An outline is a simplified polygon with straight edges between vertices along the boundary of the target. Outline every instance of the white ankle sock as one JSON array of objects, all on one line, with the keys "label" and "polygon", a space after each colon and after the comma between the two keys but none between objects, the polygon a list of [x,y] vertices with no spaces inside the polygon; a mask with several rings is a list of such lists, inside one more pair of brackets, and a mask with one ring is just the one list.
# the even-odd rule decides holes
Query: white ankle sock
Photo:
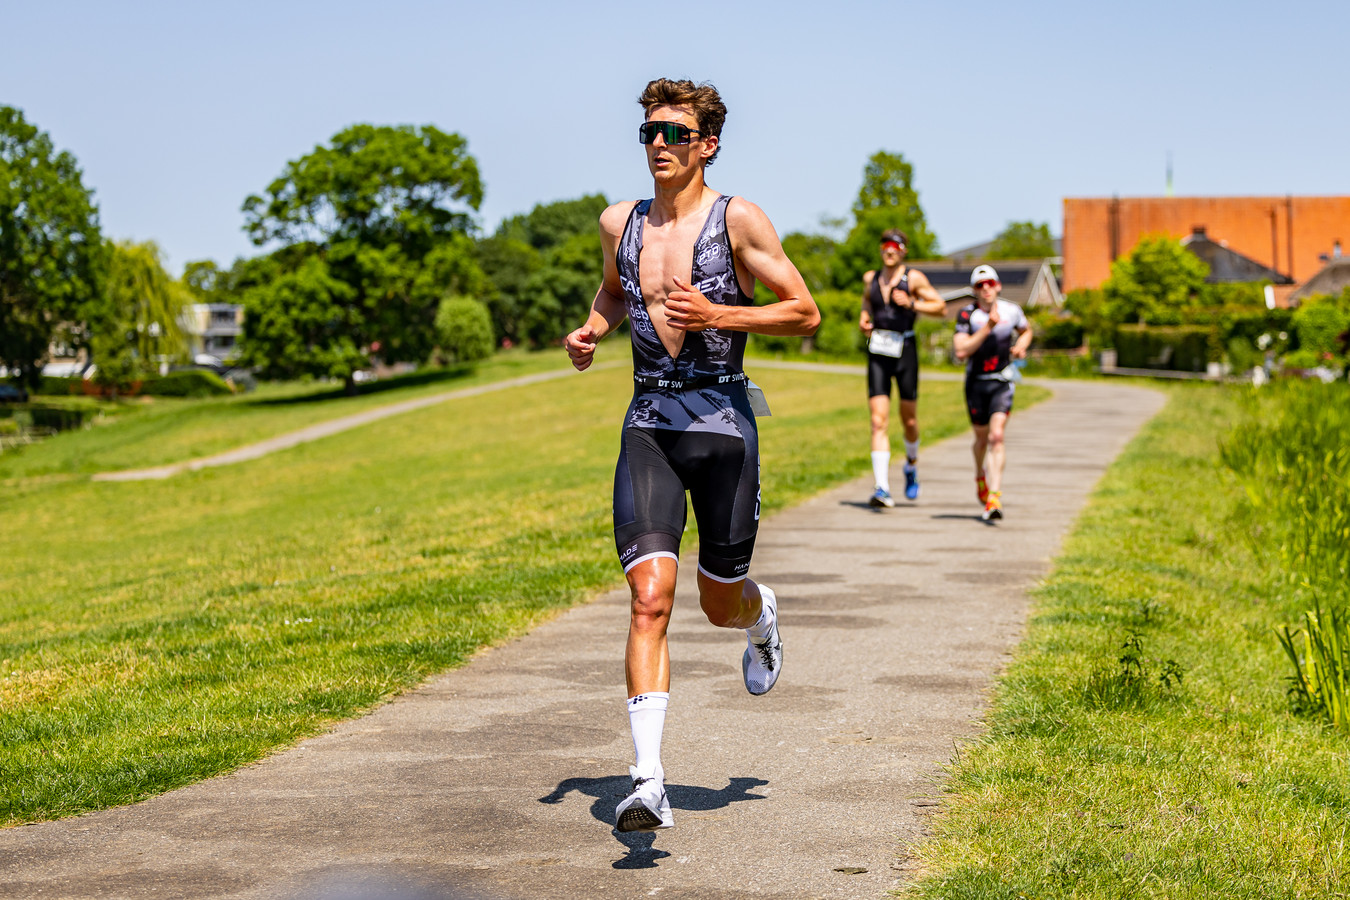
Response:
[{"label": "white ankle sock", "polygon": [[770,608],[768,604],[764,604],[758,621],[746,631],[751,641],[757,644],[762,644],[772,636],[772,629],[776,618],[770,615]]},{"label": "white ankle sock", "polygon": [[912,441],[904,440],[904,444],[906,452],[907,460],[911,465],[917,461],[919,450],[919,439]]},{"label": "white ankle sock", "polygon": [[660,750],[664,724],[669,697],[669,692],[647,692],[628,699],[627,705],[636,757],[635,765],[640,777],[654,777],[663,773],[660,758]]},{"label": "white ankle sock", "polygon": [[877,487],[883,488],[889,492],[889,464],[891,455],[889,451],[872,451],[871,457],[875,483]]}]

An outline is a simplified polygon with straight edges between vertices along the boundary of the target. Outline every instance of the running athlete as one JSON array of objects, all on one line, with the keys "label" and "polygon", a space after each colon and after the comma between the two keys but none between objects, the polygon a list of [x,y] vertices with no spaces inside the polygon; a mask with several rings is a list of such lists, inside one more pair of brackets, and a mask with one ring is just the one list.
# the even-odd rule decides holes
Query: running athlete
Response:
[{"label": "running athlete", "polygon": [[871,456],[876,489],[869,502],[875,507],[894,507],[889,481],[890,447],[889,434],[891,380],[895,380],[898,390],[906,456],[904,470],[906,499],[917,500],[920,491],[917,467],[920,434],[917,421],[918,355],[914,326],[918,312],[938,316],[945,314],[945,303],[923,274],[903,264],[907,249],[907,235],[894,228],[882,233],[880,247],[882,270],[865,272],[860,327],[868,339],[868,384],[871,427]]},{"label": "running athlete", "polygon": [[[783,660],[775,593],[747,577],[759,519],[759,460],[753,391],[741,367],[747,332],[777,335],[810,335],[820,323],[819,312],[798,271],[786,257],[769,219],[752,202],[719,194],[705,184],[704,169],[716,159],[726,108],[713,85],[663,79],[651,81],[638,99],[646,114],[638,132],[654,182],[654,199],[612,205],[599,218],[604,255],[603,279],[586,323],[568,335],[564,345],[579,371],[591,366],[598,342],[629,317],[634,365],[634,396],[626,414],[614,486],[615,541],[633,599],[625,661],[629,718],[637,761],[630,769],[633,790],[616,808],[617,831],[655,830],[673,825],[659,754],[671,679],[666,631],[674,601],[680,540],[685,526],[685,495],[688,491],[701,534],[697,579],[701,608],[714,626],[745,629],[748,643],[742,657],[743,681],[751,694],[766,694],[779,678]],[[765,306],[754,306],[751,295],[756,280],[780,299]]]},{"label": "running athlete", "polygon": [[954,345],[956,357],[967,361],[965,395],[974,434],[973,452],[978,500],[985,506],[982,518],[988,521],[1002,518],[1001,482],[1005,459],[1004,433],[1012,408],[1017,374],[1012,359],[1024,359],[1033,336],[1031,327],[1021,307],[998,296],[1002,286],[992,266],[982,265],[975,268],[971,276],[976,302],[966,306],[958,313],[955,326]]}]

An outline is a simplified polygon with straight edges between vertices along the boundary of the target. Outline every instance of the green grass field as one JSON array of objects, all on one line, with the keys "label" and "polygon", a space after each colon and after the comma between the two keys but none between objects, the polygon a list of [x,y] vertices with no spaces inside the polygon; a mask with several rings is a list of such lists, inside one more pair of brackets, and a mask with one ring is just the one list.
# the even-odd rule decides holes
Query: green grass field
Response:
[{"label": "green grass field", "polygon": [[[1272,537],[1283,530],[1253,514],[1242,484],[1218,462],[1220,438],[1273,421],[1276,411],[1245,402],[1249,388],[1177,387],[1165,411],[1144,430],[1107,474],[1035,600],[1028,632],[996,694],[986,738],[962,750],[952,768],[947,807],[936,823],[936,839],[916,848],[926,874],[906,895],[947,898],[1301,898],[1350,896],[1350,772],[1345,765],[1350,738],[1312,717],[1294,714],[1286,694],[1291,667],[1272,628],[1293,621],[1312,600],[1299,572],[1282,568]],[[1274,463],[1265,476],[1275,492],[1317,490],[1316,486],[1289,482]],[[1320,402],[1344,409],[1350,392],[1330,386]],[[1347,599],[1343,575],[1322,597],[1343,607]],[[1318,454],[1317,446],[1284,447],[1290,455]]]},{"label": "green grass field", "polygon": [[[107,414],[92,427],[59,435],[40,444],[0,454],[0,481],[44,475],[73,475],[162,465],[217,453],[328,420],[403,400],[538,372],[569,368],[565,354],[515,351],[501,354],[470,369],[430,370],[368,384],[357,397],[344,397],[341,385],[312,382],[262,386],[256,393],[209,399],[142,398],[104,405]],[[46,402],[61,402],[66,398],[41,398]]]},{"label": "green grass field", "polygon": [[[98,483],[77,477],[11,477],[0,496],[6,538],[0,576],[0,822],[11,825],[126,803],[237,767],[353,715],[600,590],[622,583],[610,534],[610,483],[632,376],[622,365],[572,378],[447,402],[250,462],[151,482]],[[777,509],[868,469],[867,417],[862,376],[754,369],[776,413],[761,423],[765,510]],[[134,420],[109,425],[83,457],[61,446],[61,438],[32,448],[25,461],[34,474],[122,458],[130,465],[147,463],[160,436],[184,434],[171,420],[152,430]],[[966,429],[958,382],[927,382],[921,409],[928,443]],[[1029,387],[1018,395],[1023,407],[1046,393]],[[243,414],[215,405],[226,419]]]}]

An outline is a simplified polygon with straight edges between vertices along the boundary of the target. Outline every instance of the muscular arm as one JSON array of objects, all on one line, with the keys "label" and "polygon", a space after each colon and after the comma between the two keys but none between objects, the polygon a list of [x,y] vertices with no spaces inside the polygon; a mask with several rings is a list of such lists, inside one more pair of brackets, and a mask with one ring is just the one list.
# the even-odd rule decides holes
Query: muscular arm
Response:
[{"label": "muscular arm", "polygon": [[873,280],[876,276],[875,271],[869,271],[864,274],[864,287],[859,324],[863,333],[870,336],[873,330],[873,312],[870,296],[870,288]]},{"label": "muscular arm", "polygon": [[1014,343],[1011,349],[1011,356],[1016,359],[1021,359],[1025,358],[1030,345],[1033,339],[1033,331],[1029,322],[1026,322],[1024,328],[1022,328],[1017,339]]},{"label": "muscular arm", "polygon": [[585,324],[567,335],[564,345],[575,368],[585,370],[592,363],[596,347],[599,341],[618,327],[626,315],[626,307],[617,268],[616,256],[618,244],[633,203],[625,202],[608,207],[600,218],[601,243],[604,256],[602,281]]},{"label": "muscular arm", "polygon": [[910,269],[909,274],[910,293],[912,298],[912,306],[915,311],[933,316],[944,316],[946,312],[946,303],[922,272]]},{"label": "muscular arm", "polygon": [[665,304],[668,322],[677,329],[693,331],[715,328],[771,335],[806,336],[814,333],[820,323],[820,313],[798,270],[786,256],[772,224],[758,207],[742,198],[737,198],[727,205],[727,225],[733,253],[750,274],[772,292],[779,300],[763,306],[725,306],[712,303],[681,278],[674,278],[678,290],[669,293]]}]

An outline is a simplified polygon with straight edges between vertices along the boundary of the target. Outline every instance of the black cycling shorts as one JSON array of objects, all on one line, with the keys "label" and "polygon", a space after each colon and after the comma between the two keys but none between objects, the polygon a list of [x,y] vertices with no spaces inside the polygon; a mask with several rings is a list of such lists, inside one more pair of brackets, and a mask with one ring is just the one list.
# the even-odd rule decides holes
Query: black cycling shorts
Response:
[{"label": "black cycling shorts", "polygon": [[613,514],[616,546],[625,572],[641,561],[657,556],[677,557],[686,519],[685,491],[689,496],[699,528],[699,568],[705,575],[729,584],[746,578],[757,533],[760,499],[757,435],[750,429],[744,438],[717,433],[629,427],[624,429],[615,477]]},{"label": "black cycling shorts", "polygon": [[868,353],[868,396],[890,396],[890,385],[892,378],[896,381],[900,399],[904,401],[916,401],[918,392],[918,361],[915,343],[912,339],[906,339],[903,355],[897,358]]},{"label": "black cycling shorts", "polygon": [[994,413],[1010,414],[1012,410],[1015,390],[1014,383],[999,379],[968,379],[965,384],[965,394],[970,420],[973,425],[986,426]]}]

